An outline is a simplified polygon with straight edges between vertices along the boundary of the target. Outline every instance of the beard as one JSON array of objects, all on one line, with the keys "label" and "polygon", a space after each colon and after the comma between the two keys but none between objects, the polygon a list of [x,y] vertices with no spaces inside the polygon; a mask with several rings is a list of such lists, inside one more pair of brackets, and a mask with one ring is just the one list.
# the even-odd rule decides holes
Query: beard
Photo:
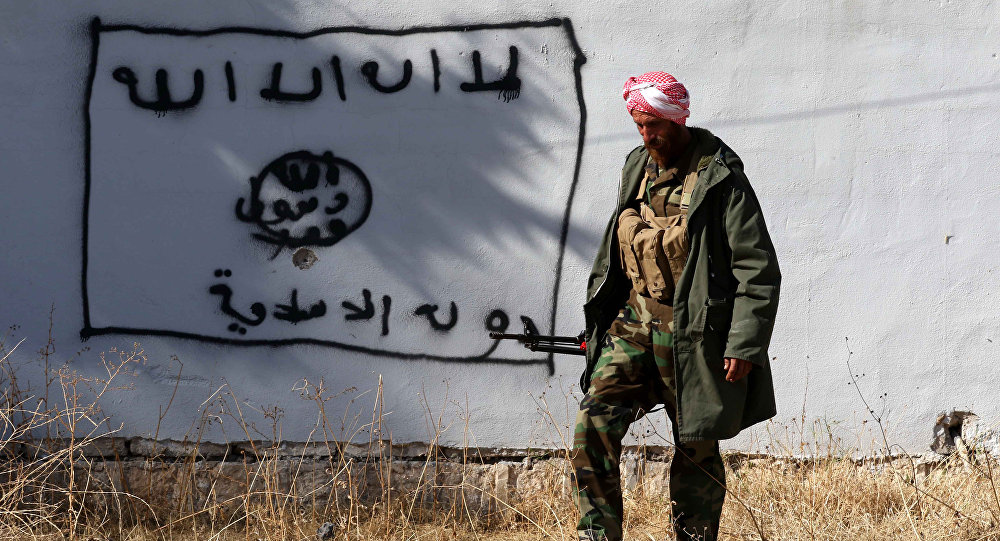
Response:
[{"label": "beard", "polygon": [[669,145],[666,140],[662,137],[657,136],[644,146],[645,147],[654,161],[662,167],[665,167],[672,156],[672,153]]}]

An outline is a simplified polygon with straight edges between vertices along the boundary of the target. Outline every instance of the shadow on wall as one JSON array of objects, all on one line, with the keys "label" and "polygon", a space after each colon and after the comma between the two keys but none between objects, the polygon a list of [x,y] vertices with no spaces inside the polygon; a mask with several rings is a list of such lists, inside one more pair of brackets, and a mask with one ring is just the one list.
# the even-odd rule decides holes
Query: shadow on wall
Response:
[{"label": "shadow on wall", "polygon": [[[561,267],[566,248],[580,255],[597,241],[587,231],[570,231],[569,213],[578,177],[586,115],[579,74],[583,58],[567,20],[375,30],[367,27],[329,28],[301,34],[281,30],[231,28],[209,31],[155,28],[155,21],[95,21],[95,56],[88,105],[88,168],[83,280],[84,337],[100,334],[167,335],[238,345],[322,344],[380,356],[440,360],[551,365],[551,359],[497,354],[485,331],[505,329],[518,315],[554,327]],[[108,263],[125,248],[133,253],[135,264],[124,270]],[[135,310],[143,302],[156,310]]]},{"label": "shadow on wall", "polygon": [[983,94],[994,94],[1000,92],[999,84],[960,87],[938,92],[930,92],[897,97],[827,106],[806,110],[785,112],[744,118],[715,120],[703,123],[707,127],[712,128],[736,126],[755,126],[814,119],[830,116],[865,111],[907,106],[922,103],[931,103],[953,98]]}]

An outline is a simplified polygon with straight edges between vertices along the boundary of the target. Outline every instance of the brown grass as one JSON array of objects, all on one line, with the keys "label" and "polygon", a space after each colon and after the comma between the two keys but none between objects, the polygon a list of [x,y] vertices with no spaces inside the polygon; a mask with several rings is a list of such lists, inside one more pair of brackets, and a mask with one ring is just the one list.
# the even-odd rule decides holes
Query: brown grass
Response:
[{"label": "brown grass", "polygon": [[[576,514],[571,500],[565,451],[550,451],[529,469],[520,463],[492,467],[481,463],[469,431],[468,404],[461,404],[455,422],[425,403],[432,436],[418,457],[405,459],[383,430],[382,383],[347,413],[327,414],[326,404],[332,395],[322,382],[302,381],[296,391],[316,406],[317,418],[308,444],[291,453],[281,438],[281,414],[277,408],[254,412],[272,423],[264,433],[247,420],[246,404],[225,384],[205,400],[187,440],[141,459],[92,452],[95,444],[113,444],[118,428],[99,406],[111,394],[130,391],[136,368],[147,360],[139,344],[99,356],[106,375],[83,377],[67,363],[51,367],[52,341],[38,354],[47,378],[44,390],[21,389],[8,355],[19,345],[6,343],[10,332],[0,343],[0,539],[147,540],[318,540],[317,531],[328,522],[336,540],[503,540],[575,539]],[[909,457],[853,459],[856,450],[827,445],[821,459],[800,459],[739,455],[728,456],[728,496],[722,523],[722,539],[817,540],[977,540],[1000,539],[1000,493],[996,486],[997,459],[988,453],[964,447],[947,460],[917,466]],[[667,502],[654,488],[663,481],[663,463],[642,460],[644,449],[639,449],[641,480],[626,496],[626,538],[657,541],[672,538]],[[201,436],[213,422],[238,428],[242,443],[227,446],[223,459],[210,460]],[[542,421],[564,443],[571,435],[554,421],[543,396],[539,403]],[[457,449],[441,448],[437,440],[446,430],[462,430],[467,446]],[[520,475],[518,490],[503,489],[491,476],[500,471]],[[161,422],[171,405],[166,403],[159,414]],[[786,449],[778,442],[769,442],[770,449]],[[175,359],[178,378],[184,367]]]}]

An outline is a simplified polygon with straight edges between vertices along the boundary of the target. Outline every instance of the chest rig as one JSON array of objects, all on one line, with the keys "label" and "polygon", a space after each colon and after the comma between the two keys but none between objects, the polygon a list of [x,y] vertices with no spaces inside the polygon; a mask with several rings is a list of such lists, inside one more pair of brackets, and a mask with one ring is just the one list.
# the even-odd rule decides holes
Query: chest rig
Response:
[{"label": "chest rig", "polygon": [[[682,161],[681,169],[675,173],[673,189],[666,187],[657,174],[655,165],[647,165],[646,174],[640,186],[638,209],[633,206],[623,210],[618,219],[617,236],[623,270],[631,281],[635,293],[668,305],[672,304],[675,288],[686,263],[689,250],[689,242],[687,228],[687,215],[692,193],[705,158],[696,155],[690,159]],[[677,198],[676,177],[682,175],[680,194]]]}]

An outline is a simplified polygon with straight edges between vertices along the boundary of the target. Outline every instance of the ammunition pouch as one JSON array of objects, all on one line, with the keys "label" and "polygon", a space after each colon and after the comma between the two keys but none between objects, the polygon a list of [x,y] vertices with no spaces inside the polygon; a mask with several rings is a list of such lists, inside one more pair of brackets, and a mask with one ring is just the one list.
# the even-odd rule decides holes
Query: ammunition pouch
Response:
[{"label": "ammunition pouch", "polygon": [[625,272],[632,282],[633,288],[638,294],[650,297],[662,302],[672,303],[675,289],[686,262],[689,248],[687,234],[686,212],[667,217],[657,217],[650,207],[643,203],[638,211],[632,208],[625,209],[619,217],[617,233],[621,258]]}]

